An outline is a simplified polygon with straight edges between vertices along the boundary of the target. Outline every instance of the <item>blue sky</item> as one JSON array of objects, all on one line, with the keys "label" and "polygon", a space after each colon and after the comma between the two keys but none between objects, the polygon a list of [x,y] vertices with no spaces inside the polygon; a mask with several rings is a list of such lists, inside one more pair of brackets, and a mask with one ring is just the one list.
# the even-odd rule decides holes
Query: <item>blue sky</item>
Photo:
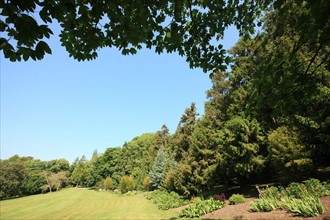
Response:
[{"label": "blue sky", "polygon": [[[181,116],[186,108],[190,106],[191,102],[195,102],[199,113],[203,115],[206,98],[205,91],[209,89],[211,85],[208,74],[203,73],[201,69],[190,69],[184,58],[174,54],[163,54],[159,55],[150,50],[145,49],[138,51],[138,55],[130,56],[124,56],[115,48],[107,48],[100,50],[98,58],[92,61],[79,62],[69,57],[65,49],[61,47],[57,36],[53,36],[48,42],[53,51],[53,55],[47,55],[42,61],[12,62],[5,60],[2,51],[0,56],[1,89],[1,159],[6,159],[13,155],[30,156],[43,160],[64,158],[72,162],[76,157],[84,155],[89,159],[96,148],[101,154],[106,148],[120,146],[125,142],[146,132],[156,132],[164,123],[168,126],[171,133],[175,131]],[[231,48],[239,37],[235,28],[230,28],[227,32],[223,42],[224,48]],[[59,34],[56,26],[54,33]]]}]

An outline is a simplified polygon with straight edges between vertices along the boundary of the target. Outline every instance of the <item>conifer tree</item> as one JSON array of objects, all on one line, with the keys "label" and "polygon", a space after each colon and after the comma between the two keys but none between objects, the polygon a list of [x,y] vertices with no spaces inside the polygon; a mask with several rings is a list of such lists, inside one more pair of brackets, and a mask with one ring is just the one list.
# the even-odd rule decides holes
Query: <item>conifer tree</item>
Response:
[{"label": "conifer tree", "polygon": [[197,122],[197,117],[198,115],[196,106],[194,102],[193,102],[190,107],[185,109],[184,114],[182,115],[176,131],[174,135],[174,151],[176,155],[175,156],[178,161],[182,159],[187,154],[191,144],[191,135],[193,132],[196,126]]},{"label": "conifer tree", "polygon": [[156,157],[153,165],[151,170],[149,174],[150,178],[150,181],[153,188],[158,189],[161,187],[161,184],[164,179],[166,170],[166,155],[163,145],[159,150]]}]

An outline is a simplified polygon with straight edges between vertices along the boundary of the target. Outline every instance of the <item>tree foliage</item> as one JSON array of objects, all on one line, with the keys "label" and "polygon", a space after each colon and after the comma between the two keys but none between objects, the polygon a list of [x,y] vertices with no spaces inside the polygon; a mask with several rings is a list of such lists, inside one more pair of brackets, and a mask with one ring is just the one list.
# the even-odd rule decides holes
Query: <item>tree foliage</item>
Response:
[{"label": "tree foliage", "polygon": [[221,170],[226,178],[232,181],[237,181],[238,183],[242,183],[244,179],[247,179],[254,174],[262,173],[261,172],[264,166],[265,159],[262,154],[263,141],[264,137],[262,133],[261,128],[257,121],[255,119],[251,120],[246,118],[238,117],[234,117],[226,122],[220,132],[220,136],[221,140],[220,144],[221,160],[220,164]]},{"label": "tree foliage", "polygon": [[166,154],[164,150],[164,147],[161,147],[158,152],[151,170],[149,174],[151,184],[154,189],[159,189],[164,178],[166,170]]},{"label": "tree foliage", "polygon": [[278,171],[282,178],[289,180],[299,179],[303,176],[308,177],[313,169],[313,162],[311,158],[311,154],[302,143],[300,136],[297,132],[291,130],[287,127],[280,127],[268,134],[269,144],[269,155],[271,163],[274,169]]},{"label": "tree foliage", "polygon": [[223,38],[225,29],[231,25],[235,25],[239,29],[241,34],[247,34],[254,33],[255,21],[261,14],[262,10],[268,7],[272,1],[249,1],[245,2],[233,1],[174,1],[158,2],[141,0],[132,2],[117,2],[107,1],[103,2],[93,1],[74,1],[60,2],[52,0],[46,0],[41,2],[34,0],[26,2],[2,0],[0,5],[1,9],[1,31],[5,32],[7,37],[1,38],[1,47],[6,57],[13,61],[33,59],[42,59],[46,53],[52,53],[44,38],[49,38],[53,33],[48,24],[56,20],[61,26],[60,40],[70,55],[79,60],[88,60],[96,58],[98,49],[105,47],[117,47],[124,55],[134,54],[144,46],[148,48],[154,48],[155,52],[160,53],[164,51],[170,52],[178,52],[180,56],[185,56],[191,67],[201,67],[205,71],[224,68],[225,52],[218,40]]},{"label": "tree foliage", "polygon": [[[117,47],[124,55],[134,54],[144,46],[158,53],[167,52],[176,52],[180,55],[185,57],[191,67],[200,67],[205,71],[225,70],[225,63],[230,62],[220,42],[223,38],[225,29],[232,25],[238,29],[241,35],[254,34],[256,25],[262,25],[262,14],[272,9],[277,11],[283,20],[288,20],[295,16],[294,30],[299,34],[298,48],[310,39],[317,39],[320,43],[328,41],[329,31],[329,4],[327,0],[315,1],[311,0],[299,1],[268,0],[246,1],[226,0],[212,1],[174,1],[158,2],[141,0],[132,2],[92,1],[72,1],[61,2],[50,0],[41,1],[33,0],[27,2],[2,0],[0,4],[1,12],[1,31],[5,33],[0,42],[0,48],[4,51],[5,57],[12,61],[34,59],[42,59],[46,53],[51,53],[51,49],[44,40],[54,34],[48,25],[54,21],[59,23],[61,27],[60,41],[70,55],[79,60],[88,60],[96,58],[98,50],[105,47]],[[293,8],[305,8],[298,13]]]}]

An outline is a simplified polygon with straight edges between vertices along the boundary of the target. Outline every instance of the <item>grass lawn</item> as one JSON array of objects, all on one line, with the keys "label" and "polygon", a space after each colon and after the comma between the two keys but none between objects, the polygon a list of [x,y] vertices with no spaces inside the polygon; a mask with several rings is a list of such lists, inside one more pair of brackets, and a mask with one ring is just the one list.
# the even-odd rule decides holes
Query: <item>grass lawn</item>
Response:
[{"label": "grass lawn", "polygon": [[56,192],[25,197],[10,200],[0,201],[0,218],[3,219],[174,219],[178,218],[178,213],[172,210],[166,211],[158,210],[157,206],[147,199],[142,195],[123,195],[110,192],[99,192],[92,190],[84,189],[70,188]]}]

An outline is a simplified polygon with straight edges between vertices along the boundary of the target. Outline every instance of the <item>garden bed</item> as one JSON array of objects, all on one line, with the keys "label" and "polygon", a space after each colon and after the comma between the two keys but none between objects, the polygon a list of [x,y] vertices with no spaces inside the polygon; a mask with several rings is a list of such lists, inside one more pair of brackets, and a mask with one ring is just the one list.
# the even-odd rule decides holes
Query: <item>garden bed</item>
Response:
[{"label": "garden bed", "polygon": [[254,212],[250,210],[250,203],[258,198],[248,198],[244,203],[236,205],[228,205],[218,210],[208,214],[201,217],[204,219],[288,219],[297,220],[301,219],[308,220],[330,220],[330,196],[321,197],[321,201],[325,210],[325,212],[319,216],[306,218],[306,217],[297,216],[296,214],[288,212],[284,210],[277,210],[269,212]]}]

